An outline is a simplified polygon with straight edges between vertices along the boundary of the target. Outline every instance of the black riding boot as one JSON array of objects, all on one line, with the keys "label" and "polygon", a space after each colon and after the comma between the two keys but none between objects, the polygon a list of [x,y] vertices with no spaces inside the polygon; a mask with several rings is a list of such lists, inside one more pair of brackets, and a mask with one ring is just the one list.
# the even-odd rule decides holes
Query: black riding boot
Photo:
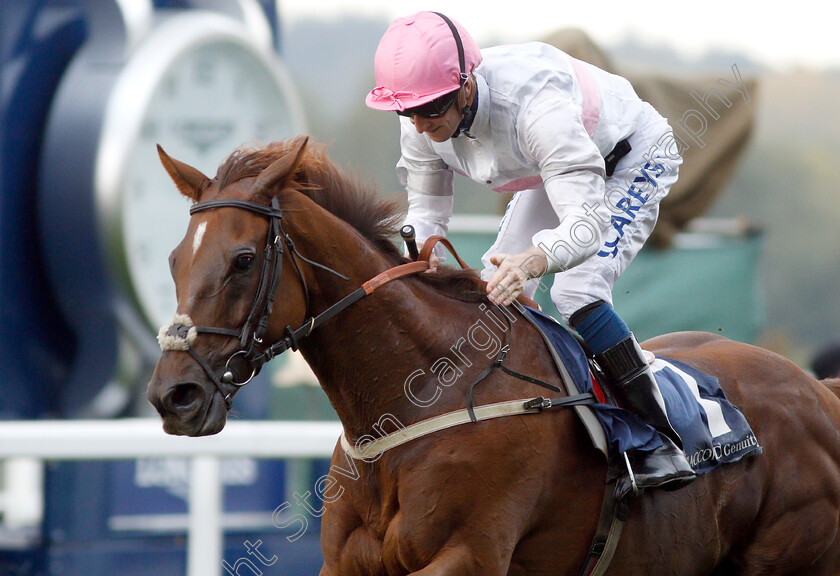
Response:
[{"label": "black riding boot", "polygon": [[[634,482],[637,489],[661,487],[668,489],[678,489],[690,483],[696,476],[681,448],[682,442],[667,417],[662,396],[653,374],[635,337],[631,335],[595,358],[610,381],[612,391],[624,408],[634,413],[660,433],[663,446],[653,451],[636,451],[627,455],[631,465],[633,477],[628,480]],[[633,488],[632,484],[624,488],[624,492]]]}]

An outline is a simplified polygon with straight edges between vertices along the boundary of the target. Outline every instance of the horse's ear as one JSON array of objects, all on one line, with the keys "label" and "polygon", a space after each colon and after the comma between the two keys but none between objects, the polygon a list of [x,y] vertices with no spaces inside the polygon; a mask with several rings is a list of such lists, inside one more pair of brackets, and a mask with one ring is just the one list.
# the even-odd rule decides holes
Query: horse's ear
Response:
[{"label": "horse's ear", "polygon": [[210,179],[202,173],[202,172],[191,166],[172,158],[162,148],[158,143],[157,150],[162,164],[180,192],[197,203],[199,193],[204,183]]},{"label": "horse's ear", "polygon": [[295,147],[282,157],[275,161],[260,173],[255,182],[254,189],[254,194],[263,194],[272,189],[277,188],[281,189],[286,186],[293,177],[299,166],[302,160],[304,150],[308,141],[308,136],[299,139]]}]

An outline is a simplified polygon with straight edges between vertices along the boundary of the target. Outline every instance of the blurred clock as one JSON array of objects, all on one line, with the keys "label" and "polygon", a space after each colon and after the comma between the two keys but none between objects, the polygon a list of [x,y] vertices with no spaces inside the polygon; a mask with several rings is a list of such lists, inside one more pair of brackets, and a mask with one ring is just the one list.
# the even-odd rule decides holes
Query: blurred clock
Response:
[{"label": "blurred clock", "polygon": [[189,205],[172,184],[158,160],[155,144],[160,143],[169,153],[213,176],[219,162],[237,147],[277,140],[306,131],[303,113],[291,81],[273,49],[271,29],[257,0],[191,0],[189,8],[155,9],[151,0],[80,0],[87,25],[87,37],[67,67],[53,99],[45,125],[38,175],[38,225],[45,272],[64,318],[75,336],[67,345],[74,362],[67,380],[68,390],[90,389],[72,402],[77,406],[89,406],[92,390],[131,371],[138,387],[148,375],[136,364],[153,365],[159,354],[153,335],[176,311],[175,289],[168,268],[168,255],[185,234]]},{"label": "blurred clock", "polygon": [[183,237],[189,215],[186,200],[177,193],[159,162],[155,144],[159,143],[171,154],[213,176],[217,164],[238,146],[276,140],[300,132],[302,115],[290,88],[291,83],[266,49],[253,43],[244,24],[212,13],[186,13],[169,19],[150,34],[119,76],[108,101],[96,164],[95,185],[104,235],[108,240],[108,256],[151,327],[165,324],[175,312],[176,302],[173,282],[168,269],[168,255]]},{"label": "blurred clock", "polygon": [[[264,143],[304,131],[303,114],[290,80],[267,42],[244,21],[211,11],[181,10],[168,11],[131,46],[108,47],[99,41],[93,45],[127,55],[117,68],[110,63],[111,54],[79,55],[86,65],[76,67],[78,77],[65,80],[72,95],[52,113],[50,138],[45,149],[45,218],[66,219],[66,211],[57,207],[71,201],[92,207],[92,213],[76,219],[75,242],[86,243],[79,235],[97,235],[86,242],[98,248],[111,282],[152,331],[169,320],[176,309],[174,285],[168,270],[168,255],[181,239],[188,223],[188,206],[170,182],[157,157],[156,144],[160,143],[169,153],[213,176],[218,162],[240,145]],[[89,252],[68,254],[65,237],[46,236],[45,243],[54,245],[53,266],[57,282],[74,281],[67,269],[72,261],[80,268],[94,255]],[[87,280],[75,278],[74,301],[81,297]],[[89,117],[83,135],[70,128]],[[66,307],[71,315],[76,305],[70,301]],[[67,178],[74,172],[82,172],[82,178]],[[67,156],[75,157],[70,167]],[[99,63],[101,70],[91,71]]]}]

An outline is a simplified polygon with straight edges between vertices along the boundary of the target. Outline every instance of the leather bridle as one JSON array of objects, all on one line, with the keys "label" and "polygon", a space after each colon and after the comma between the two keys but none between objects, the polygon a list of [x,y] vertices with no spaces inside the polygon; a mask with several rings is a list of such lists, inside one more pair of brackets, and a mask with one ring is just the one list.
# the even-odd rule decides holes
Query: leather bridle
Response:
[{"label": "leather bridle", "polygon": [[[241,209],[263,216],[269,220],[269,224],[258,290],[247,318],[240,329],[195,326],[179,321],[177,315],[170,325],[162,330],[161,334],[175,339],[182,344],[174,349],[185,351],[191,355],[211,380],[224,399],[227,408],[231,409],[233,392],[225,393],[225,385],[238,389],[248,383],[261,369],[264,364],[289,349],[297,350],[299,341],[308,336],[318,327],[338,313],[391,280],[427,270],[429,266],[427,253],[416,261],[394,267],[376,276],[351,293],[316,316],[311,316],[308,288],[298,260],[319,268],[345,280],[349,278],[328,267],[308,259],[298,252],[291,238],[285,231],[282,224],[283,214],[277,197],[273,197],[269,206],[243,200],[222,199],[199,202],[191,206],[190,215],[217,208],[232,208]],[[297,275],[303,287],[306,308],[305,321],[296,330],[286,325],[286,335],[277,342],[269,346],[264,346],[264,337],[272,311],[282,270],[285,244]],[[223,373],[219,376],[187,341],[187,335],[192,329],[197,334],[210,334],[228,336],[239,340],[240,349],[233,353],[226,362]],[[231,363],[236,357],[249,367],[251,373],[246,380],[237,381]]]}]

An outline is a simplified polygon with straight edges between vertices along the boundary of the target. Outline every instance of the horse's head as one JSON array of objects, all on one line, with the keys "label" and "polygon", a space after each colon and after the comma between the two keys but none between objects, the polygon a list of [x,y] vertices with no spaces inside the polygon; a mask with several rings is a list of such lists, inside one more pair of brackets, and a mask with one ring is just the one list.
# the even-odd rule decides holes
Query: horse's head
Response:
[{"label": "horse's head", "polygon": [[[266,362],[264,341],[271,342],[282,337],[283,326],[301,324],[306,314],[305,280],[299,267],[284,245],[290,241],[284,231],[279,200],[284,189],[292,185],[306,147],[306,139],[298,139],[282,154],[266,166],[253,162],[235,175],[224,173],[223,167],[212,181],[197,169],[171,158],[159,147],[160,160],[180,192],[192,200],[191,217],[185,237],[170,255],[170,268],[176,286],[177,312],[169,325],[161,328],[158,338],[163,352],[148,387],[147,397],[162,417],[165,431],[171,434],[197,436],[217,433],[224,427],[233,395]],[[274,326],[269,318],[281,318],[282,326]],[[275,302],[275,294],[283,295]]]}]

